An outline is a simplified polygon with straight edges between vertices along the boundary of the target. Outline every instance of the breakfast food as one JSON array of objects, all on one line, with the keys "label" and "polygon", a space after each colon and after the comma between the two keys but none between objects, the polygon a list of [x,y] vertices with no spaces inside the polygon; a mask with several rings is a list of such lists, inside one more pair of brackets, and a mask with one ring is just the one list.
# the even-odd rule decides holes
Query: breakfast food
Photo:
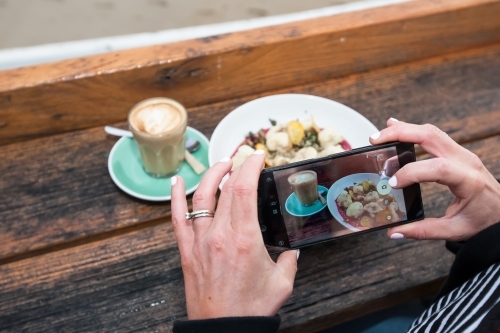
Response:
[{"label": "breakfast food", "polygon": [[271,167],[283,165],[308,159],[330,155],[352,149],[343,137],[333,126],[329,126],[322,129],[318,128],[312,116],[308,119],[302,120],[293,120],[285,124],[277,124],[276,121],[270,120],[272,126],[266,129],[264,128],[255,133],[250,132],[232,157],[233,161],[233,170],[240,166],[248,156],[252,154],[256,149],[263,149],[266,153],[266,166]]},{"label": "breakfast food", "polygon": [[343,189],[336,199],[337,208],[344,221],[355,227],[360,229],[369,228],[380,226],[390,223],[401,221],[406,214],[399,206],[395,198],[392,194],[382,195],[377,192],[376,186],[374,180],[367,180]]}]

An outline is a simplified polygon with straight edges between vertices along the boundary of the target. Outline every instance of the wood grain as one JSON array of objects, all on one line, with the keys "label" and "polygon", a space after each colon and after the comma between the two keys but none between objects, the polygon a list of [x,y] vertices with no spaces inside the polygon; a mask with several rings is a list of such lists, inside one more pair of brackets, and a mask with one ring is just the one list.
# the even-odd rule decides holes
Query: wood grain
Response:
[{"label": "wood grain", "polygon": [[[183,282],[179,256],[171,224],[168,223],[117,237],[0,266],[0,332],[40,332],[44,331],[77,332],[115,331],[120,332],[170,332],[172,320],[186,318]],[[303,249],[293,295],[280,312],[283,319],[282,328],[294,326],[341,309],[347,309],[418,285],[446,275],[452,259],[451,254],[447,253],[442,242],[390,241],[383,232],[371,234]],[[358,311],[357,316],[364,314]]]},{"label": "wood grain", "polygon": [[169,96],[191,107],[332,78],[456,51],[500,41],[499,0],[419,0],[390,6],[249,31],[171,44],[117,52],[25,68],[0,72],[0,144],[112,123],[125,120],[128,109],[142,99],[157,96]]},{"label": "wood grain", "polygon": [[[2,260],[23,258],[26,253],[36,254],[38,250],[52,248],[77,241],[86,242],[103,233],[109,236],[135,228],[146,227],[170,213],[169,203],[150,203],[135,199],[123,193],[112,183],[107,170],[108,154],[116,139],[105,135],[101,127],[0,147],[0,235],[0,256]],[[266,94],[286,92],[305,93],[331,98],[356,109],[382,129],[389,116],[414,123],[432,122],[450,133],[458,142],[468,142],[500,133],[499,121],[500,117],[500,47],[495,46],[465,52],[461,55],[441,57],[349,76],[339,79],[272,92]],[[190,125],[210,136],[217,123],[232,109],[248,100],[263,95],[257,95],[190,109]],[[484,152],[488,163],[493,163],[493,156]]]},{"label": "wood grain", "polygon": [[[173,320],[186,318],[183,283],[179,257],[171,223],[163,224],[111,238],[18,261],[0,265],[0,332],[12,332],[70,331],[75,332],[100,331],[118,331],[122,332],[145,331],[169,332]],[[283,319],[282,328],[283,332],[313,332],[380,309],[398,304],[413,297],[417,298],[436,290],[437,285],[447,273],[453,257],[445,250],[442,241],[388,240],[385,231],[381,231],[302,249],[294,292],[289,300],[279,312]],[[486,161],[495,176],[500,176],[500,166],[495,162],[500,154],[496,148],[500,142],[500,135],[465,145]],[[445,209],[447,194],[440,185],[428,184],[423,187],[427,216],[437,216]]]}]

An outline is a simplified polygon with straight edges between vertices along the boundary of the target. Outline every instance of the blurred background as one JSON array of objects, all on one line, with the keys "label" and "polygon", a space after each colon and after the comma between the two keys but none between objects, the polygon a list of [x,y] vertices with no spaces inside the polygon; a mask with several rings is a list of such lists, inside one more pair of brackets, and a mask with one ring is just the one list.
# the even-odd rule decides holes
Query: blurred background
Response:
[{"label": "blurred background", "polygon": [[8,69],[120,50],[210,36],[332,15],[403,2],[408,0],[284,0],[144,0],[0,0],[0,70]]},{"label": "blurred background", "polygon": [[95,38],[155,31],[169,29],[278,15],[331,6],[354,1],[350,0],[245,0],[212,0],[208,1],[192,0],[0,0],[0,49]]}]

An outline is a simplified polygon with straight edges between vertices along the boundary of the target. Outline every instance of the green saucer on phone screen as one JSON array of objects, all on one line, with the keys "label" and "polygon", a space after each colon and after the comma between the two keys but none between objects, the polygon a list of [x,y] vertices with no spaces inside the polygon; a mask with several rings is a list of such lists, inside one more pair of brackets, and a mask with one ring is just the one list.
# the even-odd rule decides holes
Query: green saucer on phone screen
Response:
[{"label": "green saucer on phone screen", "polygon": [[[302,217],[309,216],[314,214],[324,209],[328,205],[325,203],[323,204],[319,199],[313,204],[309,206],[304,206],[299,200],[295,193],[292,193],[287,199],[285,203],[285,207],[288,213],[295,216]],[[327,193],[328,189],[324,186],[318,185],[318,193]]]},{"label": "green saucer on phone screen", "polygon": [[[108,168],[112,179],[119,188],[130,195],[140,199],[152,201],[166,201],[171,199],[171,185],[170,178],[155,178],[147,174],[143,168],[139,150],[134,139],[127,137],[123,137],[116,142],[111,151],[108,160]],[[203,165],[208,168],[208,152],[209,142],[205,135],[195,129],[188,126],[186,132],[186,138],[197,139],[200,143],[200,148],[191,154],[196,157]],[[199,184],[203,175],[197,175],[187,163],[183,162],[182,166],[177,174],[184,179],[186,186],[186,194],[194,193]]]}]

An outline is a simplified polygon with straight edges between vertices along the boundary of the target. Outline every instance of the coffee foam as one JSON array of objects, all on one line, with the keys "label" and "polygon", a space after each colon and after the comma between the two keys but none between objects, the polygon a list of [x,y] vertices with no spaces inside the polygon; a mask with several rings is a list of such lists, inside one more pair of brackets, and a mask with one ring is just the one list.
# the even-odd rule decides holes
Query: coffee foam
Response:
[{"label": "coffee foam", "polygon": [[293,177],[291,177],[290,181],[294,183],[300,183],[305,182],[311,180],[315,178],[315,175],[311,172],[303,172],[305,173],[301,173],[293,175]]},{"label": "coffee foam", "polygon": [[140,131],[155,135],[172,130],[180,126],[182,122],[181,112],[176,108],[168,104],[152,104],[154,105],[149,105],[135,111],[131,118],[134,126]]}]

